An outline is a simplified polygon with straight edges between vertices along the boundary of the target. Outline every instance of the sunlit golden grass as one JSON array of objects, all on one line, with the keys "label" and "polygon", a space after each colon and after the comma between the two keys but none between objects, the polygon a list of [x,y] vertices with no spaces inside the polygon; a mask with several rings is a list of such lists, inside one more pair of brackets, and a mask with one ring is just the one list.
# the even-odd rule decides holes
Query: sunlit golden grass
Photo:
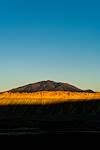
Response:
[{"label": "sunlit golden grass", "polygon": [[79,101],[96,100],[100,100],[100,93],[82,93],[74,92],[58,91],[42,91],[42,92],[26,93],[6,93],[0,94],[0,105],[18,105],[29,104],[27,105],[36,104],[51,104],[56,103],[67,102],[71,101],[72,102]]}]

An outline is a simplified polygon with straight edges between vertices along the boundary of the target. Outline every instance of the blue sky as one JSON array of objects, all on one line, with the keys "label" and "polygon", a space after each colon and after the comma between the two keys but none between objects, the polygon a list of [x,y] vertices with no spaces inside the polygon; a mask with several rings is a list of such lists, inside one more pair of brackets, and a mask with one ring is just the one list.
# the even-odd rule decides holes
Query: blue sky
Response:
[{"label": "blue sky", "polygon": [[68,82],[77,86],[83,89],[87,89],[90,88],[94,90],[100,91],[100,0],[37,0],[2,0],[0,3],[0,91],[6,90],[15,87],[23,85],[30,83],[48,79],[58,81]]}]

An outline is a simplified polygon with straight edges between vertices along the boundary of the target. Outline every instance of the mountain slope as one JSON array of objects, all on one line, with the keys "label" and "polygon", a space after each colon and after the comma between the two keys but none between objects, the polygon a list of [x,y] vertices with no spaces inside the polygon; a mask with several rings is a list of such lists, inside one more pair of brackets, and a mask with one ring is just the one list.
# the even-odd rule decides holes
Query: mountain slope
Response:
[{"label": "mountain slope", "polygon": [[67,83],[57,82],[52,81],[48,80],[47,81],[43,81],[31,84],[17,88],[13,89],[7,92],[18,93],[16,92],[23,93],[28,93],[42,91],[65,91],[78,92],[82,92],[84,91],[74,86]]}]

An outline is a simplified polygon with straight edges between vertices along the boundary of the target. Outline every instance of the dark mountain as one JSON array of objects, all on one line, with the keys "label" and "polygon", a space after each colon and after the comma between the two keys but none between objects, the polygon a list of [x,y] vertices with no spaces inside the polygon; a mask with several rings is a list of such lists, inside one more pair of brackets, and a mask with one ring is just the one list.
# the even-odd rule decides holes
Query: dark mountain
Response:
[{"label": "dark mountain", "polygon": [[31,84],[17,88],[13,89],[7,92],[18,93],[16,92],[23,93],[23,92],[26,93],[24,92],[28,93],[42,91],[64,91],[79,92],[84,92],[84,91],[74,86],[67,83],[57,82],[52,81],[48,80],[47,81],[43,81]]},{"label": "dark mountain", "polygon": [[84,90],[84,92],[93,93],[95,93],[93,90],[89,89],[88,90]]}]

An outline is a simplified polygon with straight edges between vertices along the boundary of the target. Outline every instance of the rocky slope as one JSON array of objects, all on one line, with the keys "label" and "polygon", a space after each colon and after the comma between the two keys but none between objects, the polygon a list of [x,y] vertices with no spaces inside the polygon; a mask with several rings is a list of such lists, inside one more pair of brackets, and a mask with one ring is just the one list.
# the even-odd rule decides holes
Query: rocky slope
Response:
[{"label": "rocky slope", "polygon": [[47,81],[43,81],[31,84],[17,88],[11,90],[8,92],[18,93],[16,92],[23,93],[28,93],[42,91],[63,91],[78,92],[82,92],[84,91],[74,86],[67,83],[57,82],[52,81],[48,80]]}]

